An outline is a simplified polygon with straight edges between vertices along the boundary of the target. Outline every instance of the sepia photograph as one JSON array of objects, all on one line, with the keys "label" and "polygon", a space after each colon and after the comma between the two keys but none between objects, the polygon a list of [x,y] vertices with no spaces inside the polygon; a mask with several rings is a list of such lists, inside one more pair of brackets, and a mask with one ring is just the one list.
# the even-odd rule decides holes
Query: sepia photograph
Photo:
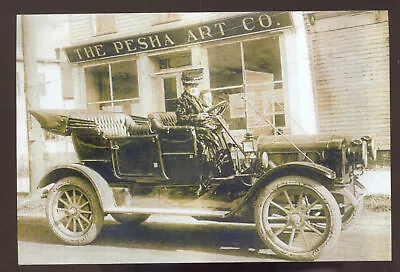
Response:
[{"label": "sepia photograph", "polygon": [[19,265],[81,264],[227,263],[392,261],[391,166],[389,19],[387,10],[265,11],[250,12],[89,13],[75,14],[20,14],[16,15],[16,76],[17,240]]}]

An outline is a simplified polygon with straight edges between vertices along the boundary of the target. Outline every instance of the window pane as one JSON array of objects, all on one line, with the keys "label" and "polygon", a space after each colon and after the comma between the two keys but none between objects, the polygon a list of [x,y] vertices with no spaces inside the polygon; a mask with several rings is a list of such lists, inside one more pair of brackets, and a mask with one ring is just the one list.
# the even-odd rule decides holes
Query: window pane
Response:
[{"label": "window pane", "polygon": [[112,84],[114,100],[136,98],[139,96],[138,87],[138,82],[136,61],[126,61],[124,62],[115,63],[111,64],[112,78]]},{"label": "window pane", "polygon": [[246,81],[249,83],[256,83],[269,82],[273,82],[274,80],[274,75],[270,73],[259,72],[255,71],[246,70]]},{"label": "window pane", "polygon": [[173,99],[165,100],[165,105],[166,111],[173,111],[175,112],[177,107],[176,102],[177,104],[178,99],[177,98]]},{"label": "window pane", "polygon": [[241,129],[246,129],[246,120],[245,105],[244,101],[241,97],[243,93],[243,88],[238,88],[236,89],[231,89],[216,91],[212,92],[213,98],[213,104],[215,105],[224,100],[229,102],[229,105],[223,114],[223,118],[227,123],[230,129],[234,130]]},{"label": "window pane", "polygon": [[283,114],[279,114],[275,115],[275,125],[278,127],[284,127],[285,125],[285,115]]},{"label": "window pane", "polygon": [[159,68],[161,69],[165,69],[176,68],[191,65],[191,53],[189,52],[183,52],[185,53],[172,54],[164,55],[158,58]]},{"label": "window pane", "polygon": [[266,126],[251,128],[250,131],[255,135],[275,135],[274,130],[271,126],[267,125]]},{"label": "window pane", "polygon": [[87,93],[87,102],[92,102],[107,101],[111,100],[110,91],[110,85],[109,78],[108,65],[102,65],[100,66],[85,68],[86,85]]},{"label": "window pane", "polygon": [[113,14],[97,14],[96,17],[96,34],[98,35],[112,33],[116,31],[115,26],[115,15]]},{"label": "window pane", "polygon": [[267,125],[264,120],[265,116],[273,113],[273,86],[268,84],[260,86],[249,86],[247,89],[247,100],[250,105],[252,105],[248,107],[248,125],[251,127]]},{"label": "window pane", "polygon": [[177,90],[176,81],[176,77],[171,77],[173,78],[165,78],[164,81],[164,91],[165,99],[177,98]]},{"label": "window pane", "polygon": [[[259,86],[249,86],[247,89],[247,98],[248,102],[253,106],[248,108],[248,123],[249,127],[253,128],[260,127],[268,125],[267,124],[264,119],[268,119],[270,122],[276,126],[285,126],[285,112],[283,94],[283,89],[276,90],[273,85],[266,84]],[[271,116],[275,116],[275,124],[274,120]],[[260,130],[256,130],[257,132],[261,132]],[[254,107],[255,109],[251,108]]]},{"label": "window pane", "polygon": [[275,112],[284,112],[285,108],[284,110],[284,104],[282,103],[276,102],[275,105]]},{"label": "window pane", "polygon": [[244,51],[245,66],[247,71],[252,71],[267,74],[272,74],[274,79],[279,75],[276,74],[281,74],[280,50],[279,45],[279,37],[273,37],[257,40],[249,41],[243,43]]},{"label": "window pane", "polygon": [[229,45],[219,46],[213,47],[208,49],[208,58],[210,70],[210,80],[211,88],[214,88],[230,86],[241,85],[243,82],[242,72],[241,57],[241,53],[240,44],[233,44]]},{"label": "window pane", "polygon": [[[274,128],[270,125],[274,123],[273,120],[273,116],[271,115],[264,115],[261,122],[256,126],[250,126],[249,124],[250,131],[255,135],[273,135],[274,133]],[[258,119],[261,120],[261,119],[262,118]]]}]

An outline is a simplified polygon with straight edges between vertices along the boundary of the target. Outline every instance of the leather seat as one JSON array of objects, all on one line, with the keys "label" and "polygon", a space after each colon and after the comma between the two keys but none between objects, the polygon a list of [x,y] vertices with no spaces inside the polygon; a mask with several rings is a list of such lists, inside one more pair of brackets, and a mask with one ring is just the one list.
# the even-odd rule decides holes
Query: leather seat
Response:
[{"label": "leather seat", "polygon": [[155,113],[150,113],[148,116],[151,122],[151,127],[153,131],[161,130],[170,127],[176,126],[177,122],[177,117],[175,112],[153,112]]},{"label": "leather seat", "polygon": [[145,124],[138,124],[134,121],[128,116],[125,124],[127,127],[127,131],[128,129],[129,136],[148,135],[152,134],[151,133],[150,125],[149,123]]},{"label": "leather seat", "polygon": [[152,131],[158,134],[160,139],[161,147],[163,154],[196,154],[196,137],[195,128],[192,126],[177,126],[177,117],[175,112],[156,112],[148,114],[148,117],[151,123],[151,127]]},{"label": "leather seat", "polygon": [[124,137],[138,135],[148,135],[151,133],[149,124],[137,124],[129,115],[122,113],[85,113],[71,116],[74,120],[74,127],[85,127],[81,125],[79,120],[86,120],[91,121],[95,123],[98,131],[102,133],[104,137]]}]

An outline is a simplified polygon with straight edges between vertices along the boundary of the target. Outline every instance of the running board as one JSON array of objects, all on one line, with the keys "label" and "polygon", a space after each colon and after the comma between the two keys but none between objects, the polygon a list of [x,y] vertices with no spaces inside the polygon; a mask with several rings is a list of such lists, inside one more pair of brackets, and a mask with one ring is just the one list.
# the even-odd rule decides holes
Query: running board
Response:
[{"label": "running board", "polygon": [[203,216],[220,218],[224,218],[230,211],[219,211],[200,209],[194,209],[172,208],[153,208],[131,207],[115,207],[104,211],[105,213],[116,214],[158,214],[171,215],[194,216]]}]

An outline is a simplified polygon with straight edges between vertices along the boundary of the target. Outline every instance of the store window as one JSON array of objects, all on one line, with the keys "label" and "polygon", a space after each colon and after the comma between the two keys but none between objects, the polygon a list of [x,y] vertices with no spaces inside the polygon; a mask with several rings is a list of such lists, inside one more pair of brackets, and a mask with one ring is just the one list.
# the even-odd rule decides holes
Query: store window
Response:
[{"label": "store window", "polygon": [[[213,95],[215,104],[222,100],[227,100],[230,105],[223,116],[232,130],[247,129],[252,131],[256,134],[275,134],[279,131],[286,132],[286,122],[282,73],[280,58],[279,37],[267,38],[213,47],[208,48],[208,54],[210,73],[210,85]],[[267,120],[276,127],[274,128],[264,120]],[[247,104],[243,98],[246,98]]]},{"label": "store window", "polygon": [[139,92],[137,70],[137,65],[136,61],[125,61],[85,68],[86,83],[87,89],[87,103],[89,109],[110,111],[115,112],[123,112],[131,114],[135,114],[135,109],[138,105],[139,101]]},{"label": "store window", "polygon": [[116,29],[115,18],[115,14],[95,14],[94,17],[94,31],[95,35],[99,36],[100,35],[104,35],[113,33],[117,32]]}]

